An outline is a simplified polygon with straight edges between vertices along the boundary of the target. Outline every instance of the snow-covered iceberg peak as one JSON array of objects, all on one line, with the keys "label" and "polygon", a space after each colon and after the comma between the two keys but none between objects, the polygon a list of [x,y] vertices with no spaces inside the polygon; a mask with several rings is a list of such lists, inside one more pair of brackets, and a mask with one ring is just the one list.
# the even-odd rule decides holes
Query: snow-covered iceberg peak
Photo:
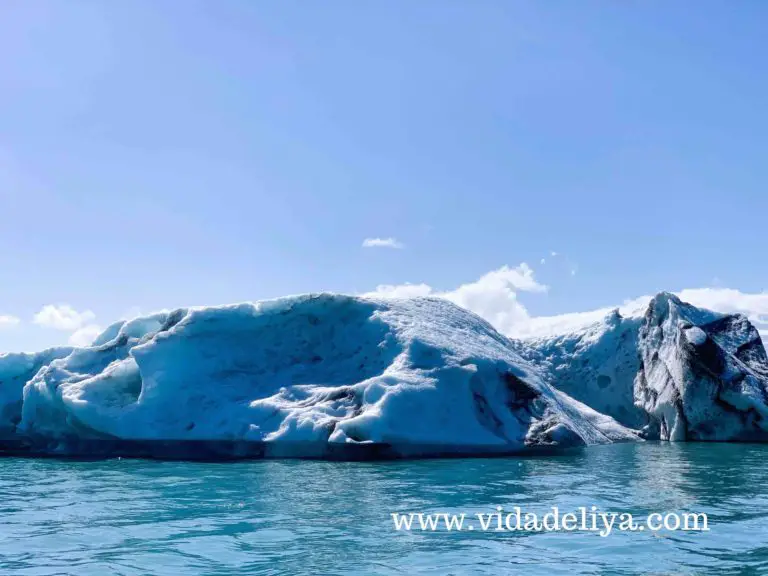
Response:
[{"label": "snow-covered iceberg peak", "polygon": [[676,440],[768,440],[768,359],[758,332],[745,316],[719,314],[694,307],[667,293],[661,293],[651,301],[638,335],[640,367],[635,380],[635,402],[651,416],[661,439]]},{"label": "snow-covered iceberg peak", "polygon": [[100,450],[115,453],[156,454],[159,445],[163,455],[186,443],[215,444],[232,455],[340,457],[369,450],[388,455],[512,452],[539,446],[563,446],[638,439],[636,434],[546,384],[537,370],[514,351],[510,341],[477,316],[442,299],[420,298],[403,300],[316,294],[228,306],[178,310],[111,326],[91,347],[80,349],[41,368],[26,385],[15,440],[32,450],[67,453]]}]

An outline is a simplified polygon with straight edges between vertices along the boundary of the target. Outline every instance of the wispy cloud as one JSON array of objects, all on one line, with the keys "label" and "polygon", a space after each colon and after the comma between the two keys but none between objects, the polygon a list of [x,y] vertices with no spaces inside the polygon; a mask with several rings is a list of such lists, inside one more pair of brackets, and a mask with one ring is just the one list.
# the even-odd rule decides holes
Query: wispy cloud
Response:
[{"label": "wispy cloud", "polygon": [[88,346],[102,330],[101,326],[94,323],[95,315],[91,310],[80,312],[67,304],[50,304],[45,306],[32,318],[35,324],[45,327],[68,332],[72,332],[68,339],[69,344],[77,346]]},{"label": "wispy cloud", "polygon": [[102,329],[99,325],[89,324],[78,329],[70,335],[68,341],[70,345],[83,347],[88,346],[102,333]]},{"label": "wispy cloud", "polygon": [[406,283],[397,285],[380,285],[372,292],[365,294],[368,296],[375,296],[393,298],[406,298],[435,295],[435,292],[432,287],[426,284],[416,284]]},{"label": "wispy cloud", "polygon": [[0,315],[0,329],[9,329],[18,326],[21,322],[19,318],[11,315]]},{"label": "wispy cloud", "polygon": [[45,306],[33,317],[33,322],[38,325],[65,331],[73,331],[78,329],[95,319],[95,315],[90,309],[80,313],[68,304],[62,304],[56,305],[50,304]]},{"label": "wispy cloud", "polygon": [[367,248],[381,248],[402,249],[406,246],[403,243],[394,238],[391,237],[387,238],[367,238],[362,242],[362,247]]}]

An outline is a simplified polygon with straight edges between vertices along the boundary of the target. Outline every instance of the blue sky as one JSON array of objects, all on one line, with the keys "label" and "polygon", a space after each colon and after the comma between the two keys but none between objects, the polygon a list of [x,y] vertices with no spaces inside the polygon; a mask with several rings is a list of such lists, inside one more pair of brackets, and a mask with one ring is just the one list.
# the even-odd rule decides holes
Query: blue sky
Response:
[{"label": "blue sky", "polygon": [[[435,290],[452,290],[504,265],[527,263],[544,289],[519,296],[532,316],[599,308],[658,291],[717,286],[758,294],[768,285],[763,229],[768,211],[764,174],[768,152],[767,4],[761,1],[629,2],[422,1],[418,2],[156,1],[9,0],[0,5],[0,314],[20,320],[0,331],[0,350],[30,349],[67,340],[67,332],[31,320],[47,305],[69,305],[76,313],[93,312],[74,324],[105,324],[132,311],[249,300],[316,290],[364,292],[382,284],[427,283]],[[396,239],[403,247],[361,247],[365,238]]]}]

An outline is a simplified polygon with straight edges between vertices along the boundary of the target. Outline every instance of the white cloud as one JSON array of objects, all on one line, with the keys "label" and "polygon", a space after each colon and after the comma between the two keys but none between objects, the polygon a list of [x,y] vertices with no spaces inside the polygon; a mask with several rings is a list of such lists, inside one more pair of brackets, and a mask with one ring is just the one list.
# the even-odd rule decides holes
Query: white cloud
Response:
[{"label": "white cloud", "polygon": [[[727,314],[738,313],[745,315],[755,326],[766,343],[768,339],[768,293],[745,293],[735,289],[723,288],[698,288],[696,289],[684,289],[674,293],[682,300],[696,306]],[[619,306],[611,306],[587,312],[570,313],[552,316],[530,317],[514,326],[504,334],[520,338],[553,336],[574,330],[600,320],[614,309],[618,308],[621,314],[625,316],[643,314],[653,296],[647,295],[632,300],[628,300]]]},{"label": "white cloud", "polygon": [[397,298],[406,298],[422,296],[428,296],[434,294],[433,288],[426,284],[413,284],[408,283],[399,285],[379,285],[375,291],[367,294],[371,296],[379,296]]},{"label": "white cloud", "polygon": [[569,313],[559,315],[531,317],[516,325],[510,330],[505,332],[506,335],[516,338],[533,338],[554,336],[572,331],[599,321],[618,307],[620,314],[627,316],[643,314],[651,299],[650,295],[639,298],[625,301],[621,306],[610,306],[590,311]]},{"label": "white cloud", "polygon": [[550,254],[551,257],[556,257],[558,256],[558,252],[554,251],[551,251]]},{"label": "white cloud", "polygon": [[19,318],[11,315],[0,315],[0,329],[9,329],[18,326],[21,322]]},{"label": "white cloud", "polygon": [[534,272],[525,262],[514,268],[505,266],[485,274],[475,282],[462,285],[452,291],[440,292],[425,284],[382,285],[369,295],[392,297],[435,296],[445,298],[476,313],[490,322],[502,332],[511,331],[516,324],[527,321],[529,315],[526,309],[517,299],[517,291],[544,292],[549,288],[537,282],[534,277]]},{"label": "white cloud", "polygon": [[743,293],[735,289],[721,288],[700,288],[698,289],[685,289],[677,293],[681,299],[694,305],[725,313],[742,313],[749,317],[751,321],[758,323],[768,323],[768,293]]},{"label": "white cloud", "polygon": [[518,301],[516,291],[545,292],[547,287],[537,282],[534,278],[532,269],[523,262],[518,268],[503,267],[488,273],[475,282],[462,285],[455,290],[441,295],[455,303],[474,312],[487,320],[502,332],[508,332],[518,323],[526,321],[529,317],[527,309]]},{"label": "white cloud", "polygon": [[83,347],[90,345],[103,330],[100,326],[94,324],[90,324],[82,327],[73,332],[69,338],[68,341],[70,345]]},{"label": "white cloud", "polygon": [[65,331],[72,331],[77,330],[85,325],[95,319],[95,314],[89,310],[82,312],[78,312],[74,308],[67,304],[53,305],[48,304],[44,306],[33,318],[33,323],[43,326]]},{"label": "white cloud", "polygon": [[755,326],[763,338],[764,342],[768,342],[768,292],[756,293],[744,293],[734,289],[724,288],[700,288],[696,289],[684,289],[676,294],[683,300],[697,306],[706,308],[723,313],[739,313],[745,315]]},{"label": "white cloud", "polygon": [[[768,342],[768,292],[756,293],[745,293],[735,289],[707,287],[709,288],[683,289],[675,293],[682,301],[717,312],[729,314],[739,313],[744,315],[755,325],[765,342]],[[571,313],[552,316],[532,317],[516,325],[506,334],[517,338],[553,336],[577,329],[599,320],[617,307],[624,316],[642,314],[653,296],[647,295],[635,299],[626,301],[621,306],[612,306],[586,312]]]},{"label": "white cloud", "polygon": [[406,246],[395,238],[390,237],[388,238],[367,238],[362,242],[362,247],[367,248],[374,248],[378,247],[383,248],[402,249]]},{"label": "white cloud", "polygon": [[[476,281],[462,285],[451,291],[439,291],[426,284],[382,285],[369,295],[392,297],[433,296],[442,297],[474,312],[491,323],[501,332],[508,336],[520,338],[549,337],[575,330],[600,320],[616,308],[625,316],[643,314],[652,297],[648,295],[625,301],[622,305],[608,306],[591,311],[568,313],[550,316],[531,316],[526,308],[518,299],[518,292],[544,292],[548,287],[537,282],[532,269],[525,263],[515,268],[505,266],[486,274]],[[709,288],[685,289],[676,293],[683,301],[722,313],[741,313],[748,317],[764,338],[768,340],[768,292],[749,294],[733,289],[711,287]]]}]

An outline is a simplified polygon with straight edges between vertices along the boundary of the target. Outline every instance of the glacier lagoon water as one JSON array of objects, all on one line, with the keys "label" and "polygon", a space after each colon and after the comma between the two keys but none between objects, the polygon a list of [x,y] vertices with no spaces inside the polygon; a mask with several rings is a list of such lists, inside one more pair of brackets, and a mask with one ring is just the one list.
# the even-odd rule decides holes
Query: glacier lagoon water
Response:
[{"label": "glacier lagoon water", "polygon": [[[121,459],[94,461],[0,458],[0,574],[50,575],[55,574],[99,575],[370,574],[767,574],[768,562],[768,446],[742,444],[625,444],[593,447],[558,455],[525,458],[453,459],[352,463],[309,461],[256,461],[227,463],[173,462]],[[395,532],[390,512],[493,512],[496,506],[545,512],[554,505],[565,511],[594,505],[603,511],[630,512],[640,517],[654,511],[691,511],[708,513],[711,531],[704,533],[613,533],[604,539],[593,533],[438,532],[434,533]]]}]

